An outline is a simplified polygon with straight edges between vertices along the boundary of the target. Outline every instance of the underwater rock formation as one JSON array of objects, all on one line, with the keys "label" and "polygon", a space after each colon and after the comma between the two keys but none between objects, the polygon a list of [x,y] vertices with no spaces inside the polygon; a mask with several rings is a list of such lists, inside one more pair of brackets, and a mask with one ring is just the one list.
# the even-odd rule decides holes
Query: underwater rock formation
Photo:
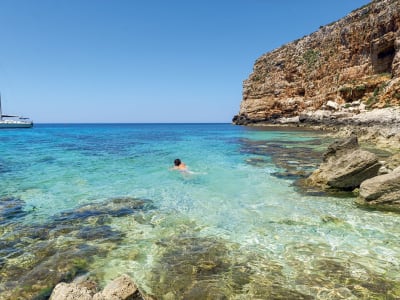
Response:
[{"label": "underwater rock formation", "polygon": [[1,198],[0,201],[0,225],[4,225],[8,223],[14,219],[18,219],[28,214],[28,213],[25,209],[24,211],[25,202],[20,199],[11,197],[7,197],[5,198]]},{"label": "underwater rock formation", "polygon": [[86,273],[95,257],[105,256],[116,247],[125,237],[124,233],[109,226],[111,219],[140,213],[154,208],[151,201],[140,199],[126,197],[122,198],[114,198],[103,202],[87,204],[61,213],[54,216],[45,222],[27,226],[20,220],[30,211],[25,209],[25,204],[22,200],[15,198],[0,199],[0,221],[2,233],[0,237],[0,299],[47,299],[55,285],[60,282],[69,282],[81,273]]},{"label": "underwater rock formation", "polygon": [[321,162],[321,152],[316,150],[315,147],[321,145],[322,140],[318,138],[313,138],[312,140],[308,140],[306,144],[300,144],[297,142],[281,140],[279,142],[264,140],[258,141],[247,139],[241,139],[241,152],[251,155],[246,161],[246,163],[253,166],[262,168],[272,163],[278,167],[280,170],[271,174],[276,177],[291,179],[295,180],[301,178],[307,177]]}]

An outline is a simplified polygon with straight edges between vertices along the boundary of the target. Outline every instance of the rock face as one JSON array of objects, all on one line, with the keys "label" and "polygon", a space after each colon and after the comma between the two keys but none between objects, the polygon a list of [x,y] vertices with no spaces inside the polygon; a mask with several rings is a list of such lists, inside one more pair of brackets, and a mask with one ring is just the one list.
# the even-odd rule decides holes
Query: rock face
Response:
[{"label": "rock face", "polygon": [[317,170],[313,172],[306,182],[309,186],[319,186],[323,188],[332,188],[344,190],[351,190],[359,186],[365,180],[377,176],[381,165],[376,155],[370,152],[360,149],[358,143],[356,135],[349,138],[338,141],[332,144],[324,155],[323,162]]},{"label": "rock face", "polygon": [[400,167],[397,167],[393,172],[383,175],[374,177],[363,182],[360,187],[360,196],[358,202],[369,205],[387,205],[394,206],[400,209]]},{"label": "rock face", "polygon": [[338,140],[329,146],[323,157],[323,161],[319,168],[312,173],[307,179],[301,182],[308,187],[315,187],[325,190],[333,189],[338,191],[345,190],[349,191],[359,187],[359,195],[356,202],[361,205],[398,211],[400,210],[400,153],[393,154],[386,163],[378,161],[378,157],[371,152],[360,149],[357,137],[354,135],[349,138]]},{"label": "rock face", "polygon": [[353,114],[364,109],[383,108],[389,106],[398,107],[400,103],[400,0],[376,0],[354,11],[339,21],[324,26],[315,32],[263,55],[256,61],[252,73],[243,85],[243,97],[238,115],[233,118],[234,123],[243,125],[264,122],[274,122],[282,118],[292,118],[320,110],[325,111],[337,111],[340,106],[351,108],[356,102],[357,108],[349,111]]}]

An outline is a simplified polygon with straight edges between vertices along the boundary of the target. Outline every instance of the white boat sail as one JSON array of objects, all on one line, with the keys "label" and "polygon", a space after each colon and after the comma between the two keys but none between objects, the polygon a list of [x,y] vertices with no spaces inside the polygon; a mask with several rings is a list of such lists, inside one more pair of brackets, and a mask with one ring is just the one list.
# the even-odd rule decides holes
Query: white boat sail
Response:
[{"label": "white boat sail", "polygon": [[19,116],[11,115],[3,115],[2,111],[1,102],[1,93],[0,96],[0,129],[5,128],[30,128],[33,126],[33,122],[27,118]]}]

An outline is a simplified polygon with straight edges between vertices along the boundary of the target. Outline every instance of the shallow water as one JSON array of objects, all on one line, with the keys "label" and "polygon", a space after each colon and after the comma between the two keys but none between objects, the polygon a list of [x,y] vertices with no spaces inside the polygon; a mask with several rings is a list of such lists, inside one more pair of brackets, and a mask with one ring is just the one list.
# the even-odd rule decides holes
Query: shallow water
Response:
[{"label": "shallow water", "polygon": [[[0,130],[0,258],[0,299],[18,299],[17,295],[44,300],[55,283],[85,273],[102,284],[122,273],[130,274],[144,292],[161,299],[358,299],[362,298],[395,299],[400,297],[400,247],[398,240],[400,229],[400,214],[367,210],[354,206],[352,197],[337,198],[319,194],[301,193],[293,183],[295,179],[304,176],[318,165],[322,152],[330,141],[318,132],[252,129],[224,124],[77,124],[73,125],[38,125],[30,130]],[[188,174],[170,170],[173,160],[180,157],[193,173]]]}]

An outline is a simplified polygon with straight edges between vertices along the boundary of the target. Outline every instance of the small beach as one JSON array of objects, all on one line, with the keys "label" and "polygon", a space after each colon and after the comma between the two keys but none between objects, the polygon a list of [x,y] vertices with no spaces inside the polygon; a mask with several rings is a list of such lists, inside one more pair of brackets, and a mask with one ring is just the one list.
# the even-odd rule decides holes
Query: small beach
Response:
[{"label": "small beach", "polygon": [[[86,276],[102,286],[124,273],[132,277],[142,292],[157,299],[255,299],[284,298],[289,299],[344,299],[399,297],[400,249],[397,241],[400,230],[400,215],[390,212],[363,209],[354,204],[355,197],[350,193],[339,196],[301,191],[295,181],[319,166],[323,152],[333,139],[317,131],[283,129],[250,128],[221,124],[39,124],[32,130],[1,130],[0,159],[0,252],[0,299],[45,299],[59,281],[70,281],[78,276]],[[193,175],[170,170],[176,157],[183,160]]]}]

